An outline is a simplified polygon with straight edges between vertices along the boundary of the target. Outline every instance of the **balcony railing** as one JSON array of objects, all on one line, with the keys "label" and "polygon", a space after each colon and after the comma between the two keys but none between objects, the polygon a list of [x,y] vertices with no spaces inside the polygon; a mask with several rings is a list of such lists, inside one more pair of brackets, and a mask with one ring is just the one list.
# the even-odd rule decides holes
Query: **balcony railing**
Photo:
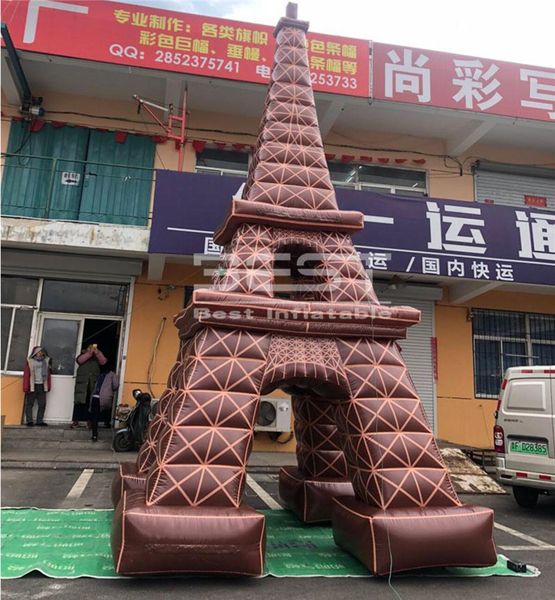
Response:
[{"label": "balcony railing", "polygon": [[[144,226],[148,224],[156,169],[109,163],[7,153],[2,155],[3,170],[2,185],[2,215],[43,219]],[[426,196],[426,190],[416,186],[409,187],[379,183],[333,181],[333,186],[361,190],[373,190],[394,194],[417,196]],[[247,179],[247,170],[197,166],[195,170],[200,174],[212,174]]]},{"label": "balcony railing", "polygon": [[3,174],[2,179],[2,215],[45,219],[147,226],[155,173],[154,169],[127,165],[8,153],[2,155]]},{"label": "balcony railing", "polygon": [[332,181],[333,186],[337,188],[342,188],[353,189],[361,191],[374,191],[389,194],[396,194],[404,196],[424,197],[427,196],[427,192],[424,188],[415,186],[406,186],[392,185],[364,182],[353,183],[341,181]]}]

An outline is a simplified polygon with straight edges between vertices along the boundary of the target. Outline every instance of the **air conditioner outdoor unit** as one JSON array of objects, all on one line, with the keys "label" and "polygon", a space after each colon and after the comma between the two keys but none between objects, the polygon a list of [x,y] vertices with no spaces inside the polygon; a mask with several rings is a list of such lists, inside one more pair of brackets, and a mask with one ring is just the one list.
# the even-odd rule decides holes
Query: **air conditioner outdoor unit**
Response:
[{"label": "air conditioner outdoor unit", "polygon": [[282,432],[291,432],[291,399],[285,398],[261,397],[259,412],[255,426],[255,431]]}]

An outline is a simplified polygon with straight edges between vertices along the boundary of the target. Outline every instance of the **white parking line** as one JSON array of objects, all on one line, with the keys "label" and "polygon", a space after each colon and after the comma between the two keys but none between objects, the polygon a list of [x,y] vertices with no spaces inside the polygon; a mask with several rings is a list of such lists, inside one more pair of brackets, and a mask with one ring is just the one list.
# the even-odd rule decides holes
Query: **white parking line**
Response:
[{"label": "white parking line", "polygon": [[532,545],[499,545],[499,548],[506,551],[545,551],[543,550],[551,551],[555,551],[555,546],[540,540],[536,538],[509,527],[496,522],[494,525],[499,530],[521,539],[530,543]]},{"label": "white parking line", "polygon": [[536,545],[520,546],[510,546],[500,545],[499,548],[508,551],[555,551],[555,545],[535,546]]},{"label": "white parking line", "polygon": [[271,509],[283,510],[282,506],[272,498],[272,496],[263,489],[251,476],[247,474],[246,479],[248,485],[263,502]]},{"label": "white parking line", "polygon": [[[521,539],[530,543],[537,547],[546,547],[551,545],[534,537],[530,536],[519,531],[496,522],[494,524],[495,528],[508,533],[513,536]],[[555,545],[551,547],[555,549]]]},{"label": "white parking line", "polygon": [[64,500],[62,504],[65,504],[80,497],[81,496],[94,473],[94,469],[84,469],[74,484]]}]

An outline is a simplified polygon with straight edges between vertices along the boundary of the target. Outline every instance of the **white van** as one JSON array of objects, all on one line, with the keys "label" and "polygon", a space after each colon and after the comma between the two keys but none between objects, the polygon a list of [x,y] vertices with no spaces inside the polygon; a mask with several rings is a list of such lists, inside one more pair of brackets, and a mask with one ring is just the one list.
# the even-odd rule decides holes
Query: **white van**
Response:
[{"label": "white van", "polygon": [[535,366],[533,367],[514,367],[507,369],[501,388],[496,413],[496,423],[494,429],[494,445],[496,453],[496,466],[497,478],[500,483],[512,486],[516,502],[522,507],[533,507],[537,502],[539,493],[555,493],[555,366]]}]

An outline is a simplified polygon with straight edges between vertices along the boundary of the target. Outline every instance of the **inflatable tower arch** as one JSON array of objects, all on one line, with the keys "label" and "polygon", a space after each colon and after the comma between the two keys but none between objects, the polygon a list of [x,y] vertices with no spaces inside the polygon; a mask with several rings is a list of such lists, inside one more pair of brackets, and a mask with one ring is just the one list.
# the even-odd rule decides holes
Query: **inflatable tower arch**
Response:
[{"label": "inflatable tower arch", "polygon": [[[254,156],[241,199],[233,199],[230,211],[214,240],[225,247],[217,277],[209,289],[196,290],[189,305],[174,319],[181,341],[179,354],[136,464],[123,464],[113,486],[116,509],[111,543],[117,572],[126,575],[185,573],[260,575],[264,570],[265,519],[242,501],[260,396],[279,386],[292,393],[296,419],[298,468],[280,472],[280,490],[283,500],[304,521],[331,520],[336,543],[362,561],[372,573],[381,574],[431,566],[490,565],[497,561],[492,539],[493,511],[463,504],[456,495],[397,344],[421,315],[414,308],[381,306],[350,236],[364,226],[362,213],[338,210],[324,154],[311,84],[306,45],[307,23],[296,19],[296,7],[289,4],[287,16],[277,24],[275,57]],[[274,294],[275,255],[286,252],[294,257],[307,252],[318,256],[306,285],[288,299]]]}]

